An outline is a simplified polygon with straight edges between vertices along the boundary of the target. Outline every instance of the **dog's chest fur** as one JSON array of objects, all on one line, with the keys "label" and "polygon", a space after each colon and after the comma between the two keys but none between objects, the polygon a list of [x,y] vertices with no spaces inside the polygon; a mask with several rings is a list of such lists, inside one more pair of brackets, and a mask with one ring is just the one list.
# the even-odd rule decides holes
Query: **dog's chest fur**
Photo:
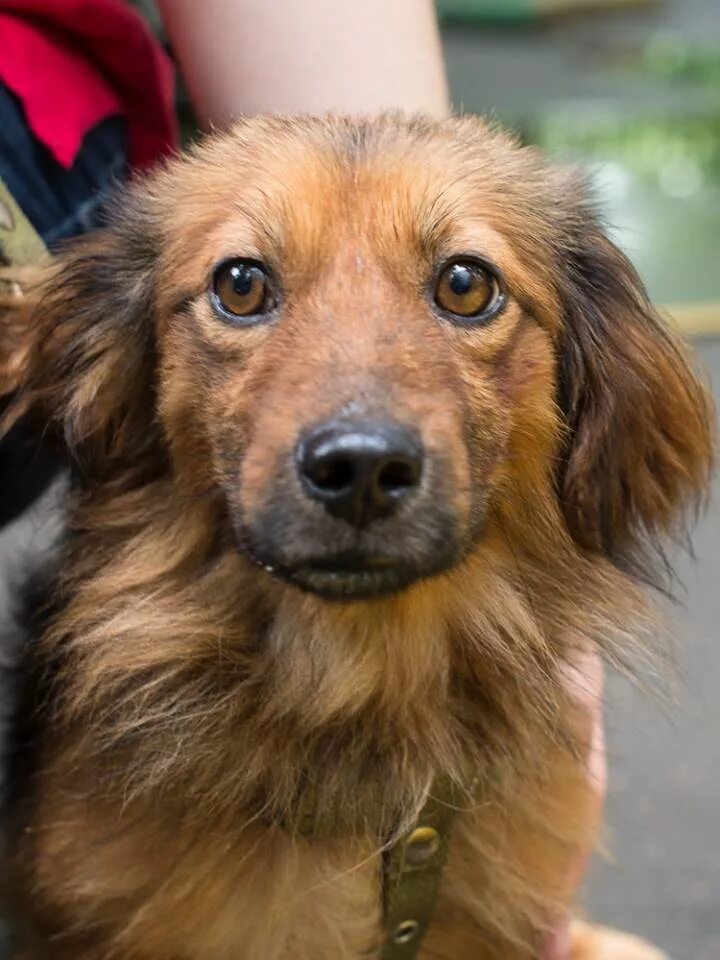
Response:
[{"label": "dog's chest fur", "polygon": [[[137,795],[119,793],[104,776],[102,756],[83,757],[76,743],[50,738],[45,733],[44,762],[36,772],[32,816],[15,853],[15,862],[35,894],[16,908],[29,913],[29,926],[52,937],[60,908],[74,916],[73,928],[91,932],[69,941],[67,960],[96,960],[112,947],[126,957],[159,960],[317,960],[373,956],[383,938],[382,896],[383,868],[378,839],[357,839],[349,823],[331,836],[299,835],[288,825],[269,825],[256,810],[221,804],[219,791],[192,807],[162,786],[160,765],[154,772],[160,781]],[[507,932],[517,938],[517,958],[532,956],[534,939],[549,917],[549,905],[561,897],[567,861],[576,847],[587,843],[587,792],[581,768],[554,738],[535,739],[535,765],[513,761],[480,783],[476,797],[457,816],[435,916],[421,956],[465,960],[469,948],[480,959],[478,943],[486,943],[488,959],[498,947],[508,959]],[[332,764],[318,763],[317,776],[332,779]],[[203,737],[195,745],[195,765],[201,766]],[[158,757],[165,757],[166,747],[158,744]]]},{"label": "dog's chest fur", "polygon": [[[173,824],[165,809],[116,809],[83,803],[84,785],[78,774],[64,789],[45,775],[35,827],[22,843],[19,855],[38,864],[39,899],[67,904],[84,930],[98,930],[98,947],[90,936],[87,955],[74,943],[68,957],[103,956],[108,942],[122,947],[123,955],[161,960],[320,960],[373,955],[382,939],[382,862],[375,843],[342,836],[332,839],[302,838],[283,828],[250,823],[240,829],[244,813],[238,811],[238,829],[214,821],[210,811],[199,811],[196,823]],[[421,956],[463,960],[471,942],[474,956],[485,957],[479,944],[486,944],[488,958],[501,942],[504,956],[531,957],[533,940],[547,919],[548,904],[561,895],[568,851],[580,841],[587,797],[584,782],[568,756],[545,757],[538,780],[523,787],[538,800],[511,805],[488,789],[476,808],[458,814],[435,916]],[[508,931],[518,938],[517,953],[507,954]],[[557,818],[564,815],[573,824],[559,837]]]},{"label": "dog's chest fur", "polygon": [[[55,618],[72,632],[52,649],[62,651],[58,702],[50,708],[42,691],[33,699],[44,704],[29,791],[19,792],[20,841],[15,849],[14,866],[25,879],[17,913],[30,912],[30,926],[52,937],[65,910],[73,919],[73,930],[92,931],[68,942],[68,960],[97,960],[112,948],[135,960],[315,960],[367,956],[382,941],[382,843],[388,828],[373,831],[385,802],[392,813],[386,824],[397,827],[397,809],[412,818],[436,769],[471,756],[480,787],[458,815],[433,925],[423,948],[427,955],[464,960],[469,942],[504,943],[511,931],[524,958],[558,899],[571,852],[588,842],[584,777],[572,753],[560,745],[576,740],[570,718],[557,715],[551,725],[535,708],[550,705],[551,688],[533,699],[512,678],[525,614],[519,603],[506,607],[502,625],[478,602],[474,625],[486,641],[515,632],[516,642],[505,668],[496,657],[488,674],[459,661],[451,668],[453,640],[443,628],[448,609],[431,586],[415,597],[402,618],[404,647],[391,616],[330,619],[304,618],[302,602],[293,602],[259,646],[232,632],[227,583],[238,562],[233,556],[193,579],[189,596],[154,591],[151,602],[125,596],[99,609],[88,585]],[[294,833],[298,796],[341,813],[331,829]],[[199,641],[209,619],[225,625],[225,657],[216,640]],[[541,647],[532,655],[532,637],[526,637],[524,682],[531,680],[533,657],[541,680]],[[489,565],[484,578],[494,599],[511,589]],[[49,667],[45,640],[34,648],[41,676]],[[375,697],[381,677],[389,710],[384,716]],[[345,719],[333,725],[333,709]]]}]

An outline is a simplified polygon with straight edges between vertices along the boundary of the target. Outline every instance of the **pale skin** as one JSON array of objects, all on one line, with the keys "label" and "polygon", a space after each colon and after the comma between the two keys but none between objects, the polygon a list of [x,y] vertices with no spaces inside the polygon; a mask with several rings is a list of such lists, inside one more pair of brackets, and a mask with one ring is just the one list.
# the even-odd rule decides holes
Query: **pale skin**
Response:
[{"label": "pale skin", "polygon": [[437,25],[431,0],[208,0],[161,0],[158,4],[202,126],[224,127],[239,114],[278,113],[372,113],[387,109],[428,112],[438,116],[448,112],[450,105]]},{"label": "pale skin", "polygon": [[[429,0],[212,0],[159,0],[159,7],[199,120],[204,129],[223,128],[239,115],[270,113],[295,114],[336,112],[370,114],[389,109],[444,115],[451,109],[434,4]],[[603,670],[598,656],[586,653],[567,672],[563,681],[587,714],[589,736],[588,776],[596,797],[599,820],[605,793],[606,771],[602,718]],[[566,960],[569,956],[568,926],[563,922],[548,943],[541,960]],[[582,879],[585,862],[568,865],[568,888],[576,887]]]}]

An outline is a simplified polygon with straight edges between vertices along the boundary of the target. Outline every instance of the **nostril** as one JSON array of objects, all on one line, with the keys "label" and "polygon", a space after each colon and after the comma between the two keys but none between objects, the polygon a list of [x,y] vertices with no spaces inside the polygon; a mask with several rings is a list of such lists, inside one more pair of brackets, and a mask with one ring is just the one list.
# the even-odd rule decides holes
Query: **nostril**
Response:
[{"label": "nostril", "polygon": [[329,493],[343,493],[352,487],[355,477],[355,472],[352,461],[346,457],[340,456],[334,457],[330,456],[316,461],[309,465],[304,471],[306,476],[315,487]]},{"label": "nostril", "polygon": [[401,458],[395,458],[383,464],[376,477],[376,483],[385,494],[394,495],[401,495],[417,485],[420,477],[420,465],[418,460]]}]

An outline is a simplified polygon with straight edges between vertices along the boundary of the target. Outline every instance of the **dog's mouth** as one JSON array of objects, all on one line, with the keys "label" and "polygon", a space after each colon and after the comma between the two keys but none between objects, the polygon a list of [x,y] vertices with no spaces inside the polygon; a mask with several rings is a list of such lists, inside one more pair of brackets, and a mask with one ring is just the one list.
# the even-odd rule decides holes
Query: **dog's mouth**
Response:
[{"label": "dog's mouth", "polygon": [[327,600],[349,601],[379,597],[400,591],[427,574],[410,565],[401,558],[385,554],[348,551],[316,558],[309,558],[289,567],[275,568],[275,573],[304,591],[313,593]]},{"label": "dog's mouth", "polygon": [[271,577],[326,600],[347,603],[384,597],[402,592],[417,582],[434,577],[454,567],[465,555],[469,541],[459,540],[451,520],[441,513],[435,516],[433,524],[426,523],[420,527],[406,524],[391,530],[356,531],[347,524],[333,524],[308,530],[303,516],[295,517],[278,510],[260,517],[253,525],[233,524],[236,544],[245,557]]}]

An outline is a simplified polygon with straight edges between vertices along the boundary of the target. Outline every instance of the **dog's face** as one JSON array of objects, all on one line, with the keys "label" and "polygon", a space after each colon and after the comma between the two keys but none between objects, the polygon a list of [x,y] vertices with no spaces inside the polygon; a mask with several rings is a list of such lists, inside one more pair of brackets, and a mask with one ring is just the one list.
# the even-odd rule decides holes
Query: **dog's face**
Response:
[{"label": "dog's face", "polygon": [[78,435],[112,432],[115,454],[127,460],[140,432],[151,433],[152,405],[178,486],[191,495],[217,497],[219,534],[271,574],[328,599],[353,600],[389,593],[458,564],[511,516],[522,521],[529,550],[538,525],[560,519],[582,549],[632,554],[636,532],[664,528],[683,499],[703,486],[709,454],[708,412],[704,396],[678,348],[659,326],[628,263],[599,231],[575,179],[473,119],[441,123],[386,121],[249,121],[225,137],[210,142],[133,194],[115,226],[74,257],[55,282],[72,345],[53,335],[65,379],[65,411]]},{"label": "dog's face", "polygon": [[167,303],[158,332],[163,372],[159,405],[178,468],[203,486],[219,484],[238,547],[272,572],[324,597],[348,599],[392,591],[455,564],[484,533],[495,492],[522,457],[546,459],[554,452],[554,356],[558,309],[541,277],[551,277],[548,252],[539,247],[543,262],[524,262],[508,228],[514,218],[502,209],[509,202],[471,148],[433,138],[415,143],[396,136],[358,145],[347,131],[301,130],[268,143],[261,131],[250,131],[250,144],[232,140],[216,147],[215,167],[205,158],[194,172],[196,189],[206,190],[213,201],[200,210],[177,198],[177,220],[168,232],[163,281]]}]

